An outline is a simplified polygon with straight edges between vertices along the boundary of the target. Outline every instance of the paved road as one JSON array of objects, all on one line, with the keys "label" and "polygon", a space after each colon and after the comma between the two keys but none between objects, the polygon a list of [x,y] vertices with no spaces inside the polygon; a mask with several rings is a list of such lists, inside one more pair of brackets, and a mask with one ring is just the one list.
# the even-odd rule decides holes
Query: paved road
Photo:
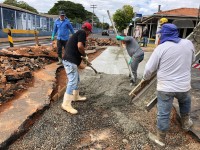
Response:
[{"label": "paved road", "polygon": [[[33,40],[29,41],[24,41],[18,42],[14,42],[14,46],[16,47],[21,46],[19,47],[26,46],[33,46],[35,45],[35,41]],[[95,38],[115,38],[115,35],[113,34],[108,35],[110,36],[102,36],[100,32],[99,34],[94,34],[90,35],[90,37]],[[51,40],[49,39],[42,39],[44,40],[39,40],[39,43],[42,45],[49,45],[51,44]],[[8,42],[6,43],[0,43],[0,50],[4,48],[6,48],[10,47]]]},{"label": "paved road", "polygon": [[[19,47],[26,46],[31,46],[35,45],[35,41],[24,41],[20,42],[14,42],[14,46],[16,47],[21,46]],[[50,45],[51,41],[52,40],[46,39],[45,40],[41,40],[38,42],[42,45]],[[9,44],[10,43],[0,43],[0,50],[4,48],[6,48],[10,47]]]}]

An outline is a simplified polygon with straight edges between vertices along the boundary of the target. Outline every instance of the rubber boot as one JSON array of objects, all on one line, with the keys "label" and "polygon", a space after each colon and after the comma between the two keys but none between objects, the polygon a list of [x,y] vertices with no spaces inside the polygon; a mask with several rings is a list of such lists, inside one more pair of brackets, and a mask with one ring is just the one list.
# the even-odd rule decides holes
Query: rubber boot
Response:
[{"label": "rubber boot", "polygon": [[181,115],[181,119],[182,129],[186,130],[184,131],[189,131],[193,124],[193,122],[190,117],[189,114],[183,114],[185,115]]},{"label": "rubber boot", "polygon": [[86,97],[83,97],[79,95],[79,90],[73,90],[73,93],[74,97],[73,101],[85,101],[86,99]]},{"label": "rubber boot", "polygon": [[62,65],[62,61],[61,57],[58,57],[58,61],[57,65]]},{"label": "rubber boot", "polygon": [[63,102],[61,106],[62,109],[72,114],[76,114],[79,112],[71,106],[71,103],[74,98],[74,96],[72,95],[70,95],[66,93],[64,95]]},{"label": "rubber boot", "polygon": [[157,135],[155,135],[150,132],[149,133],[148,137],[150,137],[148,138],[159,146],[164,147],[165,146],[165,142],[166,132],[164,131],[157,130]]}]

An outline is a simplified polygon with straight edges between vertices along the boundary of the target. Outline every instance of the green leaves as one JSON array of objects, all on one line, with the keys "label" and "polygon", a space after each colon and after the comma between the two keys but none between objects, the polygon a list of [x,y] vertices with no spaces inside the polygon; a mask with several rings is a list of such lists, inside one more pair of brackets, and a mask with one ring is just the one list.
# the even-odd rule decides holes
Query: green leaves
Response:
[{"label": "green leaves", "polygon": [[[84,21],[89,20],[92,18],[92,13],[86,10],[85,9],[82,4],[74,3],[70,1],[63,1],[61,0],[54,4],[54,5],[48,12],[48,14],[57,15],[58,15],[59,11],[60,10],[64,10],[64,13],[65,11],[67,17],[71,19],[70,20],[74,22],[81,23]],[[94,16],[94,19],[96,22],[95,18]],[[98,22],[98,17],[97,20]]]},{"label": "green leaves", "polygon": [[115,23],[116,27],[118,30],[120,32],[126,28],[131,21],[134,15],[133,11],[133,7],[129,5],[125,5],[121,8],[123,9],[118,9],[113,16],[113,20]]},{"label": "green leaves", "polygon": [[17,2],[17,0],[6,0],[2,3],[14,6],[19,7],[23,9],[28,10],[32,12],[38,13],[38,11],[34,8],[26,3],[27,2],[21,1]]}]

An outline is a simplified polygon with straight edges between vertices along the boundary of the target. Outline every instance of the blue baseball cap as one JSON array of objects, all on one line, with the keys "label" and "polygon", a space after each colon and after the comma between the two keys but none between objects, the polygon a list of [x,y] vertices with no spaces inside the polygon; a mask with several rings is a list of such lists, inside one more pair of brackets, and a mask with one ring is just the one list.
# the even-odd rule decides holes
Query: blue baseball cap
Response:
[{"label": "blue baseball cap", "polygon": [[65,12],[62,10],[60,11],[59,12],[60,17],[61,16],[65,16]]}]

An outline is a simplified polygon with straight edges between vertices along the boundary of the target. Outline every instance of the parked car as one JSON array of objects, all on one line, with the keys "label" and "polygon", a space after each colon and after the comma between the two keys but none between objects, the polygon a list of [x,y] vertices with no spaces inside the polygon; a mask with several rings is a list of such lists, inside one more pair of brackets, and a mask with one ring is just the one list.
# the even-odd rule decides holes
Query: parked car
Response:
[{"label": "parked car", "polygon": [[104,30],[102,33],[102,36],[107,35],[105,36],[109,36],[109,34],[108,30]]}]

